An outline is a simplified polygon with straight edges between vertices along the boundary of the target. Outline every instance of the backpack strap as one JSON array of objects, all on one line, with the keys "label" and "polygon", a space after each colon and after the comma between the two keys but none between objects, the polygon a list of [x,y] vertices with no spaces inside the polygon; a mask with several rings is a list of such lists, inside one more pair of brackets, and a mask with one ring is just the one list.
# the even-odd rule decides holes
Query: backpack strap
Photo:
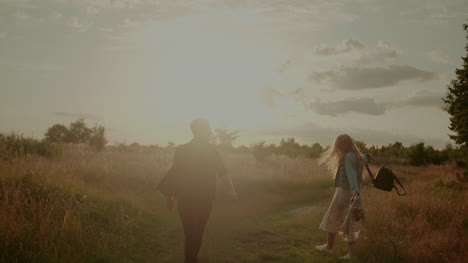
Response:
[{"label": "backpack strap", "polygon": [[400,192],[396,186],[394,186],[394,187],[396,191],[399,196],[403,196],[406,195],[406,191],[405,189],[397,177],[392,173],[395,180],[401,188],[403,191],[401,194]]},{"label": "backpack strap", "polygon": [[367,163],[366,162],[365,167],[366,169],[370,178],[371,178],[371,180],[375,178]]},{"label": "backpack strap", "polygon": [[[401,193],[395,185],[394,187],[396,191],[399,196],[403,196],[406,195],[406,191],[404,187],[399,180],[395,175],[392,171],[391,173],[393,176],[393,177],[397,183],[403,191]],[[373,179],[375,178],[367,163],[366,162],[365,166],[370,178]],[[371,160],[376,163],[380,166],[384,168],[386,168],[386,167],[378,162],[374,159]]]},{"label": "backpack strap", "polygon": [[369,167],[368,163],[373,162],[374,162],[379,165],[379,166],[384,167],[383,165],[379,163],[373,158],[372,157],[370,154],[366,154],[367,158],[368,158],[368,162],[366,164],[365,162],[365,167],[371,180],[375,179],[375,177],[370,168]]}]

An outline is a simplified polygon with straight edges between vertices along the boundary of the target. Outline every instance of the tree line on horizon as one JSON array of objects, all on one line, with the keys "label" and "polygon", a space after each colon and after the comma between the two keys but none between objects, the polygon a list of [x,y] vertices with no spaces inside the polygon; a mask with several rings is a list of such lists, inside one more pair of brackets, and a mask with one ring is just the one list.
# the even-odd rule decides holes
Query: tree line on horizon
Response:
[{"label": "tree line on horizon", "polygon": [[[448,144],[442,149],[437,149],[422,142],[413,144],[406,146],[402,143],[398,141],[384,145],[368,145],[363,141],[355,140],[355,144],[362,153],[369,153],[377,157],[394,162],[405,163],[418,166],[433,164],[439,165],[449,161],[454,161],[459,167],[466,167],[468,163],[466,151],[462,148]],[[242,153],[252,154],[255,159],[259,162],[263,162],[272,156],[286,156],[290,158],[319,158],[323,152],[327,150],[330,146],[323,146],[319,143],[307,144],[299,144],[294,137],[281,138],[279,144],[269,143],[265,141],[260,141],[249,146],[243,145],[235,147],[233,145],[238,137],[237,135],[238,131],[232,131],[225,129],[216,129],[214,135],[212,142],[221,152]],[[151,145],[146,146],[135,142],[130,144],[121,144],[114,146],[108,146],[112,149],[119,151],[130,151],[147,148],[150,149],[174,149],[177,145],[170,141],[167,146]]]},{"label": "tree line on horizon", "polygon": [[[10,156],[20,157],[29,154],[35,154],[50,157],[61,154],[59,144],[74,144],[86,145],[99,151],[104,150],[107,140],[104,127],[99,125],[89,128],[82,118],[70,123],[68,127],[61,124],[55,124],[46,130],[43,141],[16,135],[0,135],[0,156],[10,151]],[[406,146],[399,141],[385,145],[367,145],[364,141],[356,140],[355,144],[362,153],[369,153],[377,157],[418,166],[433,164],[439,165],[449,161],[455,162],[459,167],[467,167],[468,161],[468,155],[466,149],[463,145],[455,146],[449,144],[443,149],[437,149],[422,142]],[[292,158],[319,158],[323,152],[327,150],[329,146],[323,147],[320,143],[306,144],[299,144],[294,137],[282,138],[278,144],[268,143],[260,141],[249,146],[242,145],[237,147],[233,146],[238,136],[238,130],[214,129],[212,141],[221,152],[249,153],[259,162],[263,162],[269,157],[274,155]],[[167,146],[151,145],[145,146],[135,142],[131,144],[121,144],[114,146],[107,146],[108,150],[129,151],[136,149],[147,148],[170,149],[176,147],[175,143],[169,142]]]},{"label": "tree line on horizon", "polygon": [[105,128],[100,125],[96,125],[90,129],[85,123],[84,119],[79,119],[75,121],[70,123],[68,127],[62,124],[55,124],[49,128],[47,130],[44,136],[46,141],[54,143],[88,144],[93,147],[99,151],[102,150],[108,141],[105,135]]},{"label": "tree line on horizon", "polygon": [[100,125],[96,125],[93,127],[88,127],[83,119],[78,119],[78,120],[70,123],[68,127],[62,124],[55,124],[46,130],[44,138],[39,140],[35,138],[27,137],[20,134],[13,133],[9,134],[4,134],[0,133],[0,159],[13,159],[24,158],[29,155],[38,155],[48,158],[52,158],[61,155],[63,151],[62,146],[64,144],[76,144],[86,145],[98,151],[103,150],[108,141],[105,135],[105,128]]},{"label": "tree line on horizon", "polygon": [[[459,167],[467,167],[467,158],[466,151],[460,147],[455,147],[449,144],[443,149],[435,149],[433,146],[427,145],[423,142],[413,144],[409,146],[405,146],[399,141],[385,145],[368,145],[363,141],[356,140],[355,143],[361,153],[370,153],[378,158],[391,159],[405,163],[418,166],[433,164],[438,165],[450,161],[454,161]],[[292,158],[303,157],[318,158],[323,152],[327,150],[329,146],[324,147],[317,143],[310,145],[301,145],[296,142],[294,138],[282,138],[279,145],[271,144],[267,144],[263,141],[253,144],[249,147],[241,146],[236,149],[238,151],[251,151],[256,159],[260,161],[265,160],[268,156],[275,155],[284,155]]]}]

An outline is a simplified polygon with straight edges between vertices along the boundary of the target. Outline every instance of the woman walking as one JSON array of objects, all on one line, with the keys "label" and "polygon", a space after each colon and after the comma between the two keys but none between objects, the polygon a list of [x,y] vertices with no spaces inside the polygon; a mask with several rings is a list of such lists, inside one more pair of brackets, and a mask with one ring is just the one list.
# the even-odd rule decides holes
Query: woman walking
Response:
[{"label": "woman walking", "polygon": [[325,164],[330,171],[335,175],[334,181],[335,189],[335,193],[328,209],[319,227],[323,231],[327,232],[327,244],[316,246],[317,250],[330,254],[334,254],[334,243],[337,232],[342,234],[344,239],[348,244],[349,253],[341,259],[352,259],[356,257],[355,245],[361,228],[361,223],[363,216],[361,205],[361,191],[362,173],[364,164],[368,162],[370,155],[361,155],[350,136],[346,134],[342,134],[336,138],[333,146],[323,154],[319,161],[320,164]]}]

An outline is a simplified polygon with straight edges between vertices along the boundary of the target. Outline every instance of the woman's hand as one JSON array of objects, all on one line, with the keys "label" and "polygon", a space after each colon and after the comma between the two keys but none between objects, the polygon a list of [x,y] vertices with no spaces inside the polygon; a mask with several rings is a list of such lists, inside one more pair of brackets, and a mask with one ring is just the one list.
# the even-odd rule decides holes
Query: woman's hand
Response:
[{"label": "woman's hand", "polygon": [[369,161],[374,161],[374,159],[370,153],[367,153],[365,154]]},{"label": "woman's hand", "polygon": [[360,196],[358,192],[354,192],[351,199],[351,203],[353,203],[357,200],[358,200],[359,197],[360,199]]}]

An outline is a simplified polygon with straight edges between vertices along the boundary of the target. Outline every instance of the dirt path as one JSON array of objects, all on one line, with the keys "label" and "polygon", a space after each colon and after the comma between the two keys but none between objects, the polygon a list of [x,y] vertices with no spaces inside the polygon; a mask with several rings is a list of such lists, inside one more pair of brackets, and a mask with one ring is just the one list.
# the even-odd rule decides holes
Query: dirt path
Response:
[{"label": "dirt path", "polygon": [[[217,202],[206,231],[204,243],[200,257],[200,262],[207,263],[232,263],[236,262],[248,263],[271,262],[297,263],[318,262],[339,262],[336,258],[324,255],[314,251],[313,246],[324,242],[325,236],[317,227],[321,219],[331,197],[331,192],[320,185],[308,184],[310,185],[302,185],[267,187],[256,192],[254,197],[248,198],[242,198],[237,202],[232,202],[222,199]],[[183,239],[177,216],[169,214],[166,219],[166,226],[159,241],[164,245],[159,251],[157,262],[165,262],[172,263],[181,262],[182,243]],[[338,251],[344,253],[342,244],[338,242]]]}]

